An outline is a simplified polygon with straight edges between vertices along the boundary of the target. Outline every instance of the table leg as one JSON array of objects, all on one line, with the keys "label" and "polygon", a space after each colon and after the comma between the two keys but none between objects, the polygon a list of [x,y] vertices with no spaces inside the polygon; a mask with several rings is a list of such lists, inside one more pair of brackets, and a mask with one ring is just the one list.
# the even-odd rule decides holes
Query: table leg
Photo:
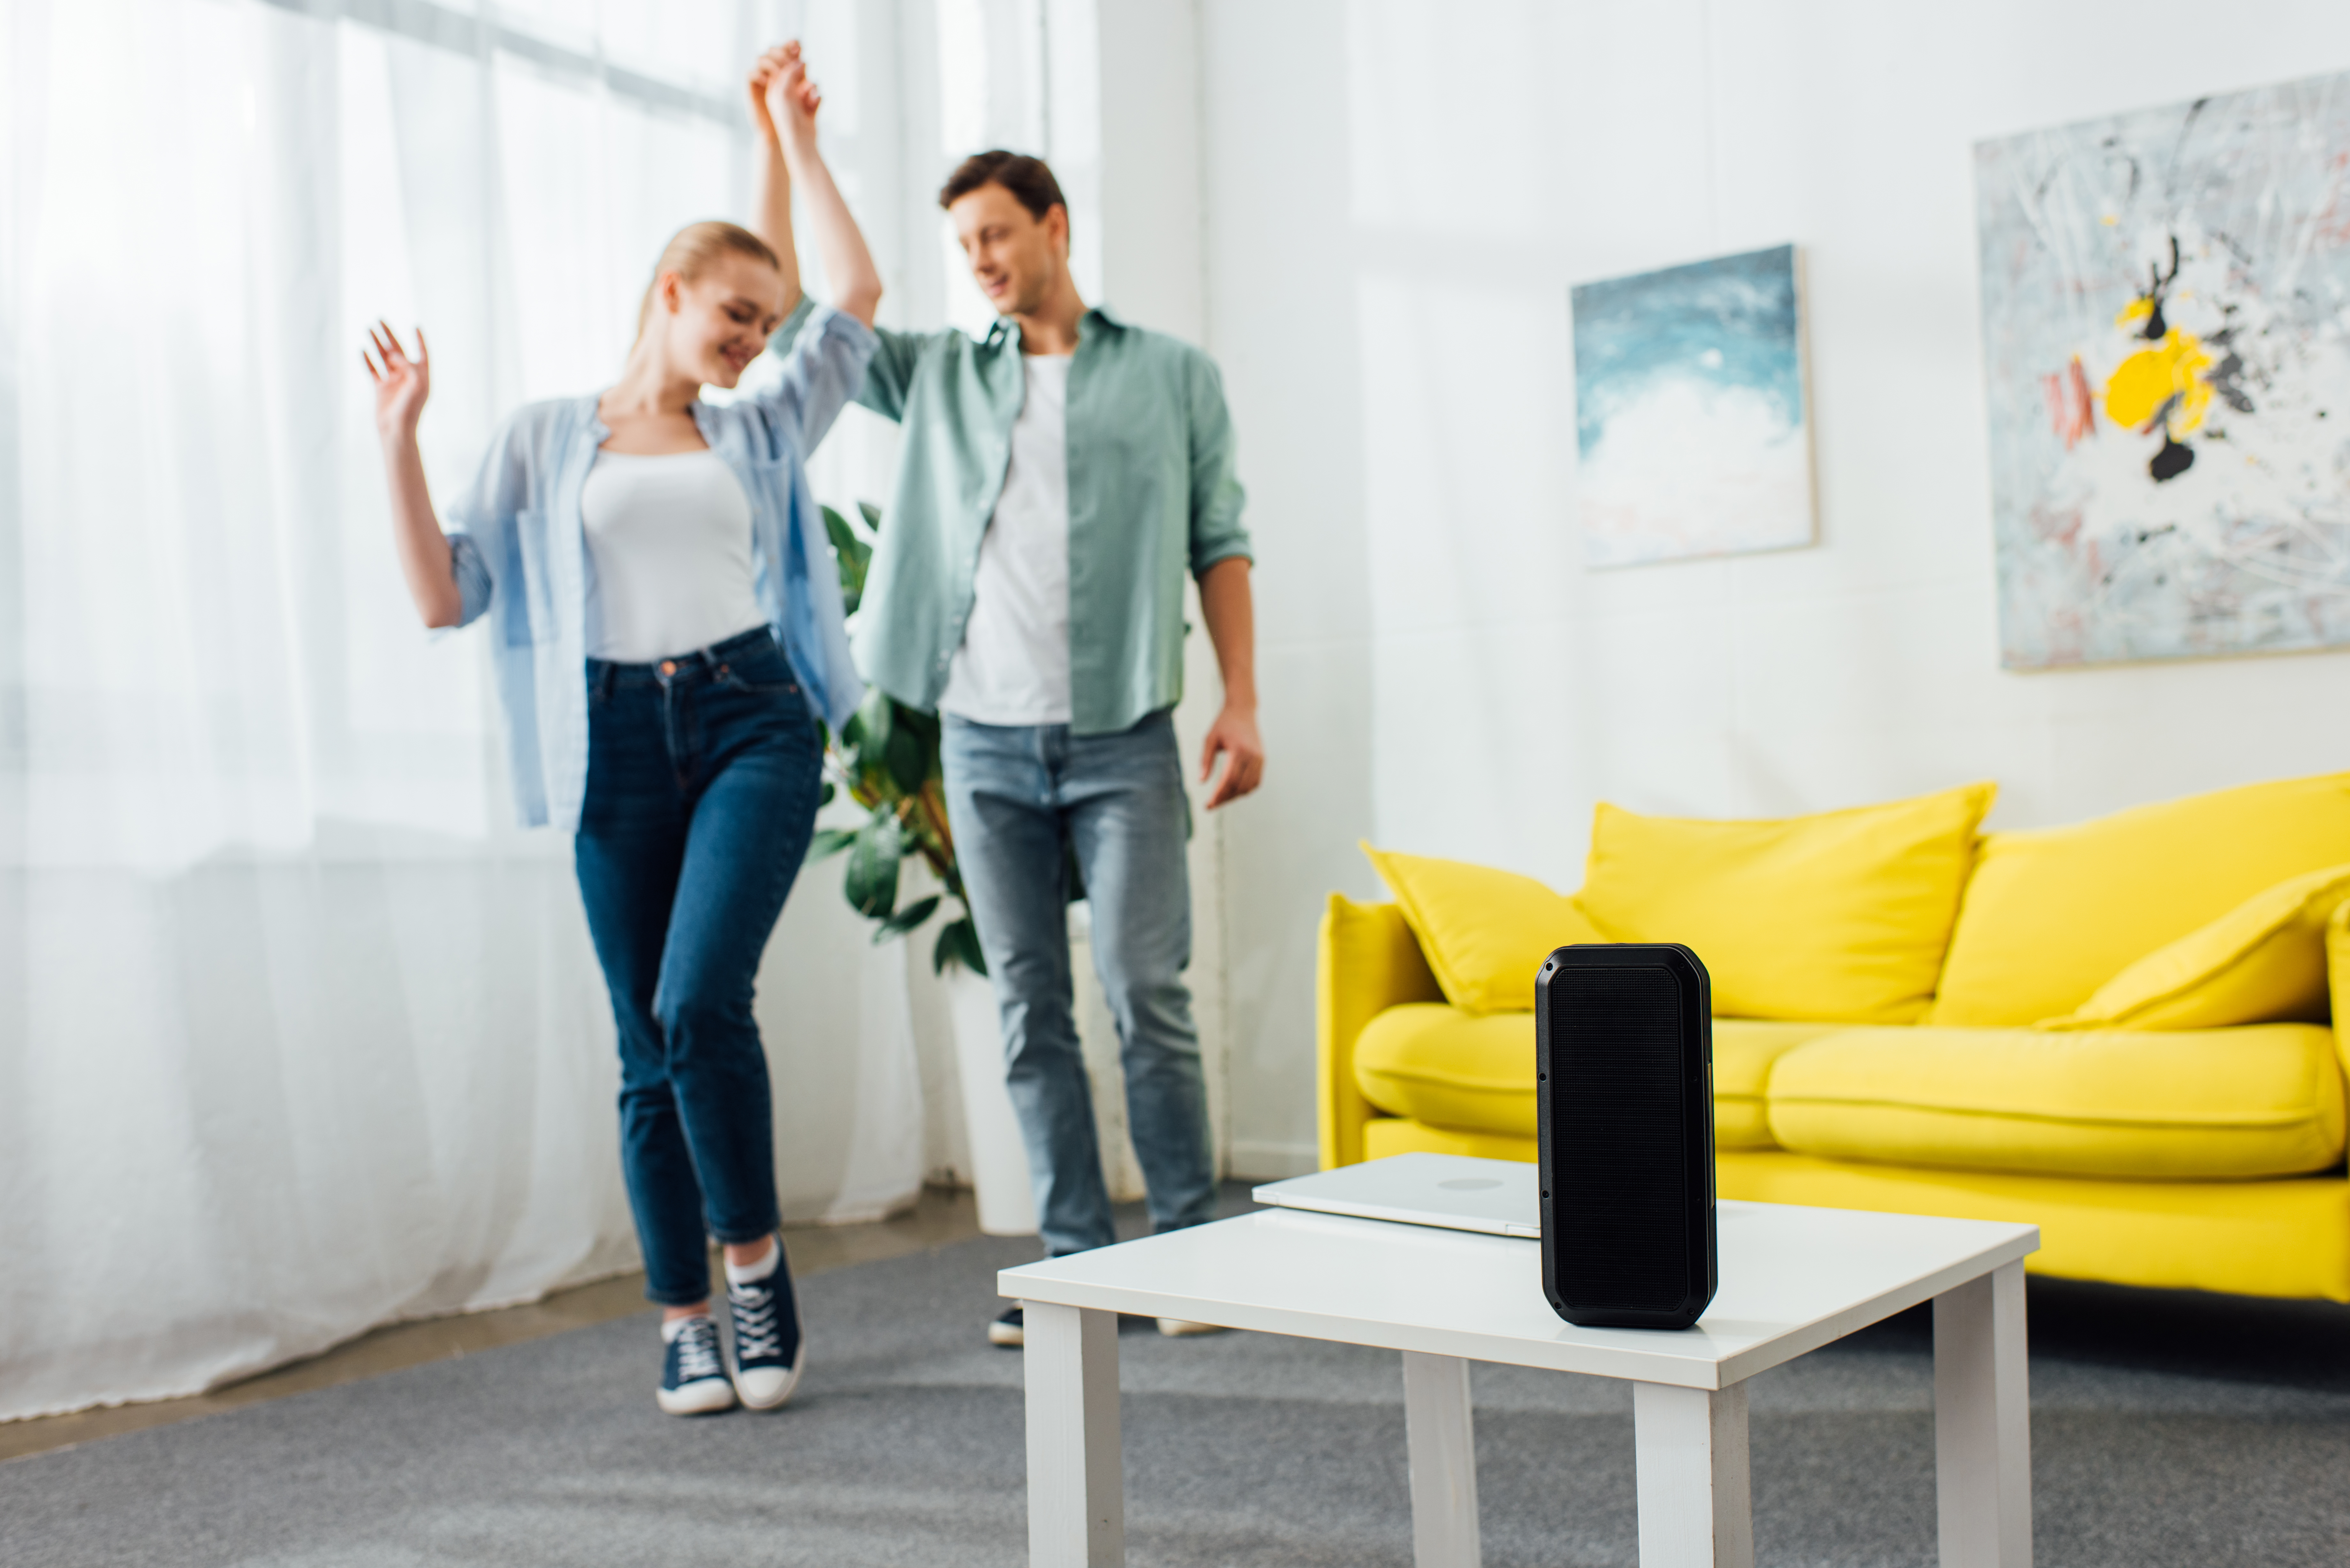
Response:
[{"label": "table leg", "polygon": [[1479,1568],[1482,1559],[1477,1499],[1469,1362],[1455,1356],[1404,1351],[1402,1356],[1416,1568]]},{"label": "table leg", "polygon": [[1934,1300],[1936,1432],[1940,1562],[1944,1568],[2030,1568],[2033,1554],[2024,1269],[2020,1260],[1943,1293]]},{"label": "table leg", "polygon": [[1639,1568],[1751,1568],[1753,1562],[1746,1389],[1742,1383],[1716,1391],[1647,1383],[1634,1383]]},{"label": "table leg", "polygon": [[1116,1313],[1024,1302],[1026,1446],[1031,1568],[1115,1568],[1124,1563],[1122,1479]]}]

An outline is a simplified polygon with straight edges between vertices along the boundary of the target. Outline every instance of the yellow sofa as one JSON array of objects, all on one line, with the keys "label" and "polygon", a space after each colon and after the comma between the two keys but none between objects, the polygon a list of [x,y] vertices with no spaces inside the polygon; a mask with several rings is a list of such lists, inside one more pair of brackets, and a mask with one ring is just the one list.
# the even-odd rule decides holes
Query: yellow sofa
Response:
[{"label": "yellow sofa", "polygon": [[[1944,978],[1964,983],[1917,1005],[1914,1023],[1717,1017],[1713,1030],[1719,1195],[1730,1199],[2023,1221],[2040,1225],[2044,1244],[2028,1266],[2043,1273],[2138,1285],[2350,1302],[2350,1179],[2344,1175],[2345,1043],[2319,1002],[2224,997],[2205,1016],[2265,1012],[2287,1020],[2193,1028],[2198,992],[2175,986],[2157,1005],[2112,993],[2166,975],[2209,929],[2127,967],[2209,911],[2190,901],[2168,928],[2145,909],[2159,896],[2132,888],[2143,845],[2118,860],[2107,897],[2126,901],[2087,940],[2085,980],[1998,973],[2066,939],[2010,929],[2043,918],[2079,926],[2088,917],[2062,906],[2081,879],[2058,865],[2052,887],[2002,902],[2004,856],[2050,848],[2029,834],[1976,839]],[[1318,976],[1318,1119],[1324,1168],[1420,1149],[1532,1161],[1536,1154],[1533,1012],[1451,1003],[1415,927],[1424,909],[1332,896],[1321,926]],[[2220,867],[2204,902],[2227,909],[2245,887],[2331,865],[2283,889],[2313,920],[2301,957],[2267,964],[2287,987],[2350,989],[2350,808],[2314,827],[2293,826],[2260,853],[2185,849],[2176,877],[2192,878],[2196,855]],[[2350,774],[2324,784],[2324,812],[2350,807]],[[1986,1023],[2003,993],[2030,1023]],[[2150,816],[2131,831],[2163,833],[2169,819]],[[2251,965],[2221,977],[2243,992]],[[1616,932],[1619,940],[1667,940],[1661,932]],[[2268,822],[2263,801],[2233,805]],[[2294,982],[2293,962],[2321,966]],[[2049,1005],[2074,1013],[2033,1019]]]}]

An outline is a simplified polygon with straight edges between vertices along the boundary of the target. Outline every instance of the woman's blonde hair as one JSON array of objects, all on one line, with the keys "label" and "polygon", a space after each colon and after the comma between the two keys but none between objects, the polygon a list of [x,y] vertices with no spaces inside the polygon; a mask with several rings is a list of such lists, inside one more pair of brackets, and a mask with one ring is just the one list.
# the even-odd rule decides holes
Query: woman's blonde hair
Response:
[{"label": "woman's blonde hair", "polygon": [[638,330],[640,337],[650,316],[655,292],[661,275],[673,271],[685,282],[694,282],[725,254],[748,256],[781,272],[781,261],[769,244],[751,231],[732,223],[713,220],[687,224],[670,239],[657,261],[640,305]]}]

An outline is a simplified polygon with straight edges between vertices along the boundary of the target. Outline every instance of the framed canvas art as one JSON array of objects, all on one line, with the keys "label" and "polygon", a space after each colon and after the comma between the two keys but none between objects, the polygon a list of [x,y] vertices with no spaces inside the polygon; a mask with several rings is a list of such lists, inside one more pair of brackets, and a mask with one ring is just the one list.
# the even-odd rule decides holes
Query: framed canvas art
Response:
[{"label": "framed canvas art", "polygon": [[1982,142],[1975,154],[1996,562],[2003,664],[2024,668],[2314,648],[2350,643],[2350,74],[2228,94]]},{"label": "framed canvas art", "polygon": [[1587,564],[1600,567],[1800,546],[1814,541],[1814,509],[1798,258],[1794,245],[1781,246],[1577,286],[1572,291],[1578,457],[1576,494]]}]

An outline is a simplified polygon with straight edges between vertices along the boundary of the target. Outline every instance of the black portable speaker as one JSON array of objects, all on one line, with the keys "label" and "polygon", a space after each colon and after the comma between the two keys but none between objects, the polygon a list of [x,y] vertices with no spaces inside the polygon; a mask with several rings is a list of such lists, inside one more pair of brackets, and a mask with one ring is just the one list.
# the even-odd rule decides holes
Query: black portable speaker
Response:
[{"label": "black portable speaker", "polygon": [[1576,1325],[1680,1329],[1694,1324],[1716,1293],[1717,1262],[1711,1097],[1710,978],[1695,953],[1679,944],[1589,944],[1558,948],[1544,962],[1535,984],[1543,1280],[1547,1299],[1561,1317]]}]

